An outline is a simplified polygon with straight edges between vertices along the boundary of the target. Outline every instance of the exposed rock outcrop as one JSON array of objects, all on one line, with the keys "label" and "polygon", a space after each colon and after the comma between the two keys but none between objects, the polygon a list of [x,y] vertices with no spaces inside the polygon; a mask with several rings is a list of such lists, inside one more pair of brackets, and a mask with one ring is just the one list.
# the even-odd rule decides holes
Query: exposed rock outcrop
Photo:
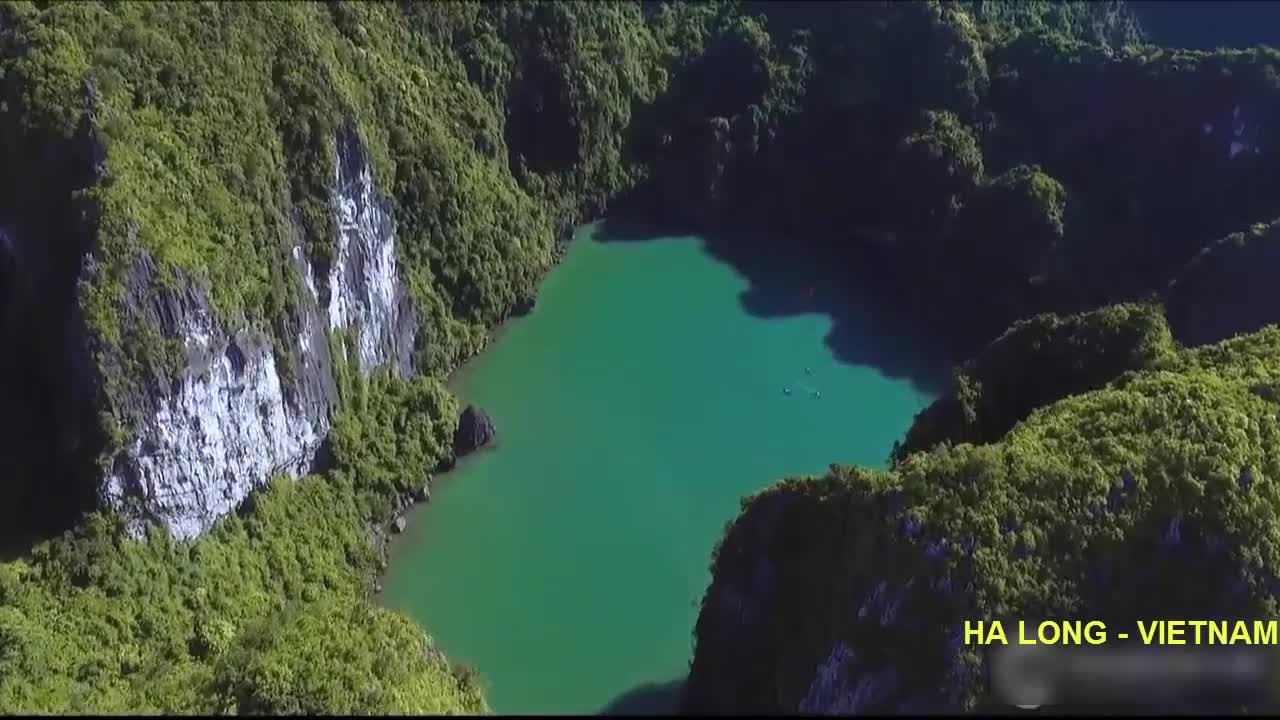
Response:
[{"label": "exposed rock outcrop", "polygon": [[[166,336],[182,340],[187,364],[177,379],[150,378],[143,391],[124,395],[132,405],[123,409],[133,426],[134,441],[117,455],[102,492],[107,504],[139,520],[145,518],[164,523],[178,537],[194,537],[219,516],[233,509],[258,484],[275,472],[303,473],[328,426],[327,410],[333,394],[309,397],[296,393],[292,401],[287,400],[269,338],[247,328],[228,334],[214,320],[203,293],[185,282],[183,293],[157,292],[146,306],[132,308]],[[143,255],[134,265],[133,287],[146,293],[155,266]]]},{"label": "exposed rock outcrop", "polygon": [[[274,474],[296,476],[307,471],[326,432],[337,400],[326,329],[355,331],[354,355],[362,372],[390,363],[401,373],[411,373],[416,319],[397,270],[395,225],[390,208],[375,192],[370,168],[358,138],[351,131],[338,134],[332,205],[337,225],[337,246],[323,295],[316,290],[315,273],[297,238],[292,249],[293,266],[307,290],[286,321],[285,353],[274,352],[272,337],[242,321],[228,325],[215,318],[205,289],[195,278],[179,276],[176,283],[158,284],[156,266],[145,253],[134,259],[123,310],[125,317],[157,332],[161,342],[179,342],[184,358],[176,378],[152,374],[116,397],[117,411],[133,439],[115,458],[101,490],[102,501],[133,519],[133,532],[140,532],[143,520],[165,524],[178,538],[198,535]],[[278,365],[286,357],[291,373]]]},{"label": "exposed rock outcrop", "polygon": [[327,310],[331,329],[359,327],[358,349],[361,368],[367,371],[386,363],[393,363],[402,374],[410,375],[417,324],[414,310],[400,278],[396,252],[396,229],[391,207],[375,192],[371,168],[357,136],[350,131],[338,135],[334,203],[338,230],[336,259],[328,276]]},{"label": "exposed rock outcrop", "polygon": [[454,452],[457,457],[461,457],[487,445],[496,437],[496,431],[492,420],[486,412],[473,405],[468,405],[460,415],[458,427],[454,439]]},{"label": "exposed rock outcrop", "polygon": [[429,478],[413,492],[413,498],[415,502],[429,502],[431,498],[431,493],[430,488],[431,482]]}]

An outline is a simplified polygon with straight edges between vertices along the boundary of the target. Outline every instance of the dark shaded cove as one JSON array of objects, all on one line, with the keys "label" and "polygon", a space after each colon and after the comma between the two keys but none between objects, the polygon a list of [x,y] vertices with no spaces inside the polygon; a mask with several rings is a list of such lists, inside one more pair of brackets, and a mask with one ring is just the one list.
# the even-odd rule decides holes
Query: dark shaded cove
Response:
[{"label": "dark shaded cove", "polygon": [[[893,289],[875,272],[876,260],[866,255],[846,257],[819,243],[792,238],[781,241],[740,232],[701,233],[707,254],[733,268],[748,280],[749,286],[739,298],[744,310],[755,317],[770,319],[813,313],[829,315],[833,325],[824,342],[837,360],[847,364],[873,367],[889,378],[908,380],[916,390],[937,395],[943,391],[950,372],[960,359],[957,351],[926,335],[918,321],[912,321],[905,310],[893,298]],[[661,236],[690,234],[682,231],[630,219],[607,218],[594,238],[601,242],[645,242]]]},{"label": "dark shaded cove", "polygon": [[[97,459],[105,443],[96,413],[99,380],[90,360],[92,351],[77,299],[77,287],[96,227],[96,206],[82,191],[96,182],[104,153],[87,119],[72,137],[63,137],[52,131],[27,129],[19,102],[0,103],[0,166],[18,170],[0,174],[0,459],[0,561],[21,554],[35,542],[60,534],[97,505]],[[12,94],[7,87],[0,86],[0,99]]]},{"label": "dark shaded cove", "polygon": [[599,714],[609,716],[629,716],[650,715],[673,716],[677,714],[683,699],[684,691],[687,681],[684,677],[664,683],[651,683],[638,686],[621,694],[609,703]]}]

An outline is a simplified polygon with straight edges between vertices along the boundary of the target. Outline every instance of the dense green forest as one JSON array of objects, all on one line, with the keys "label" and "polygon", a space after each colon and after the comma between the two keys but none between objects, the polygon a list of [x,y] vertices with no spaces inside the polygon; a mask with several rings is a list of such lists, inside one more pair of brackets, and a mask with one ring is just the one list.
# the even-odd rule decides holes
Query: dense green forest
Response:
[{"label": "dense green forest", "polygon": [[329,473],[292,482],[281,478],[251,495],[241,508],[195,542],[176,542],[162,529],[153,527],[142,541],[129,538],[118,517],[97,512],[59,538],[38,545],[28,557],[0,565],[0,707],[7,711],[49,713],[477,713],[487,707],[474,669],[451,665],[431,647],[431,639],[407,618],[371,605],[372,581],[386,563],[370,536],[370,524],[398,492],[408,491],[414,467],[434,467],[447,450],[456,402],[438,382],[423,376],[405,382],[380,372],[367,382],[357,374],[344,375],[344,408],[332,430],[333,466]]},{"label": "dense green forest", "polygon": [[948,391],[918,416],[892,454],[895,462],[941,443],[982,445],[996,440],[1037,409],[1063,398],[1099,388],[1128,371],[1147,368],[1173,351],[1172,335],[1158,305],[1116,305],[1073,316],[1040,315],[1017,323],[954,372]]},{"label": "dense green forest", "polygon": [[[1109,5],[958,3],[880,5],[875,3],[787,4],[769,10],[769,35],[755,41],[761,64],[732,63],[733,45],[707,49],[730,69],[689,74],[679,104],[699,110],[665,124],[655,166],[672,169],[650,210],[708,230],[739,224],[788,236],[818,236],[855,271],[870,264],[909,305],[954,341],[962,355],[972,354],[1018,319],[1044,312],[1073,313],[1111,303],[1144,299],[1158,292],[1209,241],[1280,216],[1277,160],[1258,149],[1276,142],[1280,55],[1270,49],[1181,52],[1141,43],[1132,17]],[[757,67],[736,83],[725,75]]]},{"label": "dense green forest", "polygon": [[[886,471],[840,468],[824,479],[790,479],[752,499],[719,548],[697,635],[689,707],[711,710],[798,710],[815,669],[836,640],[919,661],[907,687],[955,687],[960,705],[980,702],[974,654],[937,645],[960,613],[1073,612],[1084,606],[1120,616],[1158,596],[1172,609],[1203,610],[1218,573],[1247,568],[1231,611],[1275,613],[1267,585],[1276,574],[1275,329],[1191,350],[1278,320],[1261,269],[1276,245],[1271,221],[1280,216],[1280,54],[1272,49],[1184,51],[1153,46],[1119,2],[593,3],[58,3],[0,1],[0,192],[0,339],[1,413],[0,520],[12,558],[0,566],[0,712],[472,713],[487,708],[476,670],[451,665],[412,622],[370,601],[383,558],[377,531],[393,504],[447,457],[458,409],[440,379],[483,347],[499,322],[534,305],[537,283],[576,223],[606,212],[705,232],[733,258],[732,229],[822,238],[819,251],[860,279],[866,270],[968,358],[945,395],[916,420]],[[333,419],[329,465],[298,481],[273,480],[197,540],[178,541],[154,526],[139,540],[94,499],[100,474],[143,410],[132,400],[139,384],[172,382],[183,368],[182,348],[129,308],[138,258],[154,261],[160,288],[198,287],[226,326],[256,328],[274,339],[282,375],[299,371],[285,346],[303,302],[302,281],[287,269],[296,237],[317,269],[333,263],[337,230],[330,203],[336,134],[356,133],[396,219],[399,267],[419,322],[411,378],[349,369],[347,338],[331,336],[341,407]],[[876,637],[834,612],[886,558],[966,591],[920,593],[910,637]],[[1089,559],[1107,554],[1146,564],[1171,517],[1222,546],[1235,563],[1162,561],[1131,588],[1093,577]],[[729,625],[709,607],[762,558],[772,558],[788,597],[762,605],[764,627],[788,627],[788,644]],[[87,337],[95,389],[87,396],[63,357],[73,333]],[[1200,309],[1230,287],[1240,312]],[[751,534],[769,512],[783,530]]]},{"label": "dense green forest", "polygon": [[[790,479],[749,499],[715,554],[713,584],[703,601],[687,708],[695,712],[791,712],[807,707],[840,708],[860,679],[882,686],[857,706],[863,713],[974,707],[989,699],[980,671],[983,650],[960,640],[962,619],[1086,618],[1103,620],[1111,627],[1149,617],[1275,618],[1280,600],[1276,472],[1280,472],[1275,353],[1280,349],[1280,331],[1274,327],[1229,341],[1143,360],[1146,369],[1124,375],[1106,386],[1043,406],[1006,433],[911,454],[889,471],[835,466],[827,477]],[[1059,354],[1040,351],[1027,356],[1025,373],[1044,367],[1055,373]],[[823,674],[821,669],[842,646],[856,657]],[[1064,350],[1082,335],[1076,331],[1048,340]]]},{"label": "dense green forest", "polygon": [[[46,275],[4,273],[6,337],[40,352],[4,359],[5,396],[20,399],[4,412],[6,518],[11,530],[33,516],[51,516],[55,528],[68,514],[49,511],[55,494],[73,512],[90,509],[97,466],[128,439],[131,387],[150,377],[170,378],[182,361],[179,349],[139,315],[122,312],[135,258],[144,252],[155,262],[162,287],[192,283],[208,292],[217,318],[286,337],[300,297],[300,278],[283,270],[299,225],[310,261],[322,269],[332,258],[335,230],[329,203],[334,133],[352,127],[365,145],[375,179],[394,205],[405,282],[424,326],[416,352],[419,381],[379,375],[367,381],[335,361],[343,405],[330,437],[333,465],[324,475],[263,488],[204,537],[178,544],[154,527],[138,542],[108,513],[94,513],[4,568],[0,601],[0,710],[52,712],[473,712],[485,706],[475,675],[444,662],[412,622],[369,605],[380,553],[367,528],[446,453],[457,406],[435,379],[481,348],[488,330],[531,299],[538,278],[551,265],[557,235],[634,179],[620,149],[632,104],[651,100],[666,82],[666,67],[698,41],[699,29],[677,17],[695,10],[668,9],[648,25],[636,4],[0,3],[0,155],[9,171],[0,181],[0,214],[8,234],[36,238]],[[63,395],[58,358],[65,318],[82,314],[103,383],[98,413],[80,411]],[[337,359],[346,357],[346,337],[333,338]]]}]

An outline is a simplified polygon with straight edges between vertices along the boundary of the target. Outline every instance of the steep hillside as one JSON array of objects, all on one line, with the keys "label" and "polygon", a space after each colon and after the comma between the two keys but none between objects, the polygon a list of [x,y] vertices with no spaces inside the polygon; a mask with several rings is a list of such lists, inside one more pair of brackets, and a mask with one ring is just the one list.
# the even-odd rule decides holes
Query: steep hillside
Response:
[{"label": "steep hillside", "polygon": [[[1252,295],[1221,295],[1268,258],[1264,230],[1232,236],[1280,216],[1280,85],[1276,50],[1181,52],[1146,46],[1131,14],[1119,3],[896,2],[820,3],[53,3],[0,0],[0,284],[0,538],[11,561],[0,566],[0,711],[472,712],[485,706],[473,672],[448,665],[418,627],[369,605],[383,523],[452,458],[458,407],[439,380],[484,347],[497,324],[534,306],[536,286],[575,223],[608,210],[712,233],[744,225],[783,242],[812,236],[828,261],[875,277],[968,353],[1030,317],[962,371],[953,394],[908,439],[909,448],[891,473],[844,470],[821,482],[791,481],[755,500],[722,547],[700,627],[691,708],[760,710],[847,707],[812,679],[819,662],[855,675],[895,665],[890,657],[843,664],[867,624],[845,618],[809,627],[810,610],[866,592],[886,552],[923,573],[980,561],[983,577],[955,575],[956,598],[993,614],[1095,600],[1079,561],[1106,541],[1138,554],[1156,525],[1232,539],[1231,558],[1251,560],[1239,608],[1254,610],[1270,569],[1273,331],[1175,356],[1155,311],[1132,308],[1068,317],[1116,301],[1166,299],[1175,336],[1200,343],[1280,319]],[[956,688],[944,705],[974,701],[972,657],[945,647],[925,622],[883,647],[932,657],[896,687]],[[780,517],[791,550],[820,564],[768,563],[773,534],[748,543],[759,509],[797,499]],[[965,550],[943,564],[894,527],[911,507],[922,533]],[[725,603],[763,629],[793,622],[805,632],[780,647],[716,614]],[[827,548],[848,501],[864,535],[848,558]],[[767,589],[778,571],[804,592],[777,602],[740,590],[747,577]],[[1026,363],[1047,374],[1026,393],[1003,370]],[[920,617],[947,617],[961,606],[928,595]],[[1096,508],[1119,477],[1126,511]],[[1078,341],[1100,351],[1063,364]],[[886,517],[876,504],[889,496],[903,505]],[[1009,512],[1021,529],[996,529]]]},{"label": "steep hillside", "polygon": [[1173,279],[1163,294],[1173,330],[1182,343],[1195,344],[1215,342],[1275,321],[1280,313],[1280,287],[1273,282],[1272,273],[1280,264],[1280,220],[1267,224],[1258,223],[1246,231],[1234,233],[1207,246]]},{"label": "steep hillside", "polygon": [[[1280,330],[1274,329],[1176,355],[1154,369],[1127,375],[1104,388],[1066,398],[1035,412],[998,441],[984,445],[962,444],[908,456],[890,472],[836,467],[825,478],[789,479],[743,502],[743,513],[728,530],[712,561],[714,580],[702,603],[686,708],[692,712],[905,712],[966,710],[991,702],[989,656],[961,636],[963,619],[1101,618],[1110,628],[1153,617],[1275,618],[1280,597],[1280,547],[1276,541],[1280,467],[1276,353],[1280,351]],[[1260,698],[1236,695],[1227,705],[1239,708]],[[1169,707],[1186,707],[1187,698],[1169,697]]]},{"label": "steep hillside", "polygon": [[941,443],[978,445],[994,442],[1037,409],[1072,395],[1097,389],[1126,372],[1148,368],[1174,350],[1170,331],[1158,306],[1118,305],[1064,318],[1045,314],[1017,323],[957,370],[944,394],[918,415],[892,456],[895,462]]},{"label": "steep hillside", "polygon": [[[705,55],[752,56],[753,62],[726,62],[731,71],[679,74],[668,92],[690,110],[660,131],[664,143],[651,149],[659,174],[649,211],[711,231],[730,227],[767,228],[780,237],[818,237],[852,270],[871,264],[898,296],[971,354],[1016,320],[1043,312],[1072,313],[1110,303],[1143,299],[1160,290],[1210,240],[1280,216],[1280,177],[1272,147],[1280,124],[1280,57],[1274,49],[1181,51],[1140,44],[1131,15],[1108,3],[1069,5],[982,3],[866,3],[828,4],[796,3],[752,6],[764,12],[759,32],[740,25],[713,36]],[[687,96],[716,99],[688,105]]]},{"label": "steep hillside", "polygon": [[[4,163],[13,169],[0,193],[5,263],[15,278],[4,305],[16,345],[41,349],[26,361],[63,395],[40,432],[57,447],[38,456],[76,458],[56,475],[77,477],[80,496],[192,536],[228,510],[270,471],[305,472],[336,407],[327,337],[339,329],[352,333],[362,371],[384,364],[440,374],[483,347],[488,329],[532,300],[537,280],[552,262],[555,234],[631,181],[618,147],[632,104],[653,96],[662,83],[668,51],[643,24],[637,6],[548,5],[405,7],[377,4],[73,4],[3,6]],[[216,401],[235,389],[239,400]],[[625,62],[600,62],[615,53]]]},{"label": "steep hillside", "polygon": [[[919,416],[886,471],[835,466],[824,478],[791,478],[747,500],[712,557],[713,581],[702,601],[685,709],[697,713],[813,713],[959,711],[994,707],[991,656],[962,639],[962,619],[1084,618],[1131,624],[1138,617],[1276,618],[1277,614],[1275,362],[1280,308],[1264,276],[1273,265],[1272,219],[1279,214],[1274,132],[1280,104],[1280,57],[1274,49],[1183,51],[1143,45],[1126,33],[1081,33],[1080,23],[976,28],[979,9],[959,15],[957,6],[877,6],[859,7],[889,29],[911,17],[953,43],[947,55],[916,54],[910,76],[947,78],[913,85],[914,109],[884,82],[899,66],[836,75],[831,59],[850,55],[835,21],[828,42],[815,30],[805,59],[812,67],[791,132],[773,135],[778,161],[756,160],[760,172],[796,192],[754,196],[735,211],[738,217],[827,237],[858,266],[898,268],[891,285],[973,354],[942,398]],[[1212,707],[1265,709],[1261,697],[1237,693]],[[1164,707],[1185,710],[1191,700],[1169,687]],[[1107,303],[1137,300],[1143,303],[1066,316]]]},{"label": "steep hillside", "polygon": [[18,561],[0,567],[0,710],[23,712],[473,712],[485,707],[475,676],[441,659],[419,627],[368,604],[381,559],[378,526],[451,457],[458,407],[436,379],[481,349],[494,325],[532,305],[535,287],[569,228],[643,173],[620,156],[632,106],[654,98],[696,27],[669,10],[663,24],[647,25],[637,4],[43,3],[5,2],[0,4],[0,230],[0,345],[11,350],[0,361],[0,448],[8,459],[0,483],[0,536]]}]

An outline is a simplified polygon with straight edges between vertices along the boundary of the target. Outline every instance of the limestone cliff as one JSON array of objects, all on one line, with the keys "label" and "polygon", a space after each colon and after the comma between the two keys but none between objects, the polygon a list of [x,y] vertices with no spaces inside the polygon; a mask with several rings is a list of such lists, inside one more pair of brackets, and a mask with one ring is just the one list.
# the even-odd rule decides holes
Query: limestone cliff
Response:
[{"label": "limestone cliff", "polygon": [[294,271],[305,284],[305,297],[291,323],[287,357],[295,371],[287,376],[278,365],[270,335],[248,325],[231,326],[217,321],[204,291],[189,278],[182,278],[175,289],[157,285],[155,266],[145,253],[134,259],[124,311],[141,316],[166,341],[181,342],[184,362],[176,377],[140,383],[122,396],[131,442],[116,454],[101,489],[104,503],[138,521],[151,520],[165,524],[178,537],[191,537],[207,529],[219,516],[234,509],[252,489],[278,472],[296,476],[307,471],[327,430],[337,400],[327,331],[355,331],[355,353],[361,372],[389,363],[402,373],[411,373],[416,324],[414,311],[401,284],[397,267],[395,222],[386,201],[377,192],[358,136],[349,131],[338,134],[331,203],[338,230],[336,257],[326,277],[318,278],[299,241],[293,248]]},{"label": "limestone cliff", "polygon": [[[4,381],[14,385],[12,410],[31,413],[43,403],[48,414],[10,420],[34,433],[56,432],[54,456],[64,456],[66,476],[81,477],[81,496],[68,505],[103,505],[126,513],[137,532],[147,520],[164,524],[179,538],[199,534],[276,472],[295,476],[308,470],[337,404],[330,334],[347,332],[354,341],[351,355],[363,373],[385,364],[409,375],[418,322],[397,268],[396,225],[388,201],[377,192],[360,137],[351,129],[336,134],[330,205],[337,231],[335,259],[322,278],[305,253],[301,233],[296,230],[288,271],[305,290],[276,332],[239,318],[237,322],[222,322],[213,309],[208,285],[180,269],[164,275],[148,251],[140,250],[129,260],[118,312],[123,324],[141,328],[172,363],[139,363],[124,350],[106,346],[87,326],[75,286],[94,282],[104,270],[95,253],[92,206],[87,207],[76,252],[60,256],[42,242],[49,226],[0,224],[0,288],[4,288],[4,336],[12,348],[29,342],[29,354],[8,356]],[[104,411],[128,440],[102,467],[93,467],[93,421]],[[67,150],[77,165],[99,166],[92,143],[82,138]],[[48,396],[24,398],[22,385],[39,387],[47,380],[54,389]],[[21,361],[40,366],[24,370]],[[56,330],[43,325],[54,318]],[[120,379],[108,388],[107,377]]]},{"label": "limestone cliff", "polygon": [[638,3],[589,9],[571,4],[426,7],[340,3],[288,6],[82,3],[50,6],[0,2],[0,162],[12,170],[0,177],[0,344],[26,349],[0,359],[0,384],[13,401],[0,411],[0,448],[12,461],[0,490],[1,519],[22,523],[65,499],[66,508],[31,529],[37,535],[62,532],[85,511],[105,504],[130,516],[135,532],[150,519],[185,537],[198,533],[274,472],[294,475],[307,470],[330,425],[347,366],[443,376],[481,349],[495,325],[531,303],[538,281],[554,261],[556,233],[593,214],[645,174],[623,146],[632,108],[650,104],[667,81],[666,68],[694,50],[675,34],[684,10],[651,27]]},{"label": "limestone cliff", "polygon": [[[699,614],[686,709],[692,712],[955,712],[1001,701],[991,693],[992,654],[962,637],[963,620],[1102,619],[1110,629],[1155,617],[1271,618],[1280,592],[1280,556],[1273,541],[1280,427],[1275,421],[1279,328],[1270,329],[1163,358],[1148,370],[1122,376],[1105,387],[1060,400],[1037,411],[994,443],[940,448],[907,456],[890,472],[836,467],[826,478],[790,479],[749,499],[712,558],[713,579]],[[1185,707],[1193,698],[1170,686],[1167,705]],[[1260,698],[1235,694],[1227,705],[1237,710]]]}]

